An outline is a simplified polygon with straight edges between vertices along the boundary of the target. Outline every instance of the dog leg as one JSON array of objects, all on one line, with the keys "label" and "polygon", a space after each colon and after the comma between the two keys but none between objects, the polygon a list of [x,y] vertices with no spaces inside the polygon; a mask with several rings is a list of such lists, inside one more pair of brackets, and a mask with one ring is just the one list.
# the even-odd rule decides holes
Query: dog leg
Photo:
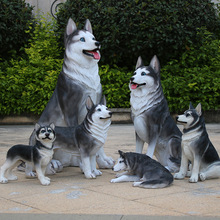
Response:
[{"label": "dog leg", "polygon": [[111,183],[128,182],[132,182],[141,180],[139,179],[141,178],[135,175],[124,175],[122,176],[121,176],[117,178],[111,180]]},{"label": "dog leg", "polygon": [[136,132],[136,153],[142,153],[144,144],[144,141],[140,139],[140,138]]},{"label": "dog leg", "polygon": [[44,184],[45,186],[50,184],[50,179],[47,177],[45,177],[42,171],[41,166],[40,164],[35,164],[36,171],[38,176],[38,178],[43,186]]},{"label": "dog leg", "polygon": [[92,155],[91,157],[90,155],[90,161],[92,174],[93,173],[96,175],[94,176],[98,176],[102,175],[102,172],[96,169],[96,155]]},{"label": "dog leg", "polygon": [[90,159],[88,156],[81,156],[82,160],[82,164],[83,170],[85,177],[89,179],[94,178],[96,178],[96,175],[95,174],[91,172],[91,168]]},{"label": "dog leg", "polygon": [[11,164],[11,161],[7,160],[6,160],[4,164],[2,166],[0,170],[0,182],[3,183],[8,183],[8,180],[5,176],[6,171],[10,168]]},{"label": "dog leg", "polygon": [[152,158],[153,158],[153,157],[155,150],[156,144],[156,140],[152,140],[154,141],[151,141],[151,143],[149,143],[147,150],[147,151],[146,155]]},{"label": "dog leg", "polygon": [[12,170],[21,163],[19,162],[21,161],[16,161],[10,166],[11,167],[7,169],[6,174],[6,175],[8,179],[9,180],[13,181],[18,179],[16,175],[13,174]]},{"label": "dog leg", "polygon": [[36,177],[36,173],[34,172],[33,171],[33,167],[32,163],[28,163],[26,162],[25,172],[26,176],[26,178],[35,178]]},{"label": "dog leg", "polygon": [[194,158],[193,164],[191,177],[190,177],[189,181],[190,183],[194,183],[198,182],[199,173],[200,165],[201,158],[195,155]]},{"label": "dog leg", "polygon": [[107,157],[104,151],[104,149],[102,146],[97,153],[96,156],[97,154],[96,160],[99,168],[105,169],[106,168],[112,168],[114,166],[115,162],[111,157]]},{"label": "dog leg", "polygon": [[220,176],[220,161],[214,163],[210,165],[209,165],[205,171],[200,173],[199,176],[201,181],[205,181],[207,179],[219,178]]},{"label": "dog leg", "polygon": [[186,175],[188,167],[188,160],[185,155],[184,151],[183,150],[182,155],[181,164],[179,172],[174,174],[174,178],[177,179],[184,179],[184,178]]}]

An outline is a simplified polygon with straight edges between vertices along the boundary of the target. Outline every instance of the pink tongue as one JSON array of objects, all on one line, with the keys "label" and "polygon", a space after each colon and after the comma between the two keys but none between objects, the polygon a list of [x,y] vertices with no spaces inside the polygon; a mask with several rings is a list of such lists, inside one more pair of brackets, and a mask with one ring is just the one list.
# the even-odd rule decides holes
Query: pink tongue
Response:
[{"label": "pink tongue", "polygon": [[92,55],[93,53],[94,59],[95,59],[99,60],[100,58],[100,57],[99,53],[95,51],[91,51]]},{"label": "pink tongue", "polygon": [[131,89],[136,89],[138,85],[139,84],[131,84]]}]

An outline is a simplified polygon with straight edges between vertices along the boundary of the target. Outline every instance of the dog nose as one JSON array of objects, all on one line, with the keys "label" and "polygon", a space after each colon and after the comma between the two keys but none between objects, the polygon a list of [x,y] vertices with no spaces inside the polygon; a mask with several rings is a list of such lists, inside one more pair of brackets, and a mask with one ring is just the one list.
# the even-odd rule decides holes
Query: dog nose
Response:
[{"label": "dog nose", "polygon": [[176,122],[178,120],[179,116],[176,116]]},{"label": "dog nose", "polygon": [[112,112],[109,112],[109,115],[112,116]]},{"label": "dog nose", "polygon": [[133,81],[134,79],[134,77],[132,77],[131,76],[130,81]]},{"label": "dog nose", "polygon": [[98,41],[96,41],[95,44],[97,47],[101,46],[101,43]]}]

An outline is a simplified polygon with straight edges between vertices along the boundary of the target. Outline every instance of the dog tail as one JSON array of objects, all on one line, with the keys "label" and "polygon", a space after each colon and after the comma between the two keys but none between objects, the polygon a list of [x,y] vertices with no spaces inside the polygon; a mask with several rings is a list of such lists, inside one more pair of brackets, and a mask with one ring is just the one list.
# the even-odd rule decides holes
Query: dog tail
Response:
[{"label": "dog tail", "polygon": [[156,180],[149,180],[141,182],[134,182],[133,186],[138,186],[144,188],[151,189],[162,188],[170,186],[173,182],[173,178],[172,173],[170,176],[162,179],[163,178]]}]

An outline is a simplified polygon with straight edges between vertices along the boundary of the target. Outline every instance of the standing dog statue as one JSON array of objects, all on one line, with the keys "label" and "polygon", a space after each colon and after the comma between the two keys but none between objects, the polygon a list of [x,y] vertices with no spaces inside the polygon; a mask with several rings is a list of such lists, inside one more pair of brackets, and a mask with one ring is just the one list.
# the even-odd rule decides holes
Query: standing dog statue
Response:
[{"label": "standing dog statue", "polygon": [[[98,62],[100,59],[100,44],[94,37],[90,21],[87,18],[85,25],[84,30],[77,30],[76,25],[72,19],[69,19],[66,29],[65,38],[65,52],[62,70],[58,78],[57,84],[54,92],[39,120],[39,123],[47,123],[54,122],[56,126],[75,126],[83,122],[87,112],[85,105],[87,97],[90,96],[94,104],[100,103],[101,98],[102,88],[100,82],[100,78],[98,72]],[[105,155],[103,147],[102,146],[97,154],[97,162],[100,168],[112,168],[114,164],[113,159]],[[53,160],[47,172],[49,173],[53,173],[62,169],[62,165],[59,161],[59,155],[56,155],[57,160]],[[34,132],[30,138],[30,144],[34,144]],[[30,175],[33,175],[32,171],[30,166]],[[62,152],[61,157],[63,158],[65,152]],[[68,152],[65,157],[69,158]],[[75,161],[72,158],[71,161]],[[76,163],[71,165],[77,165]]]},{"label": "standing dog statue", "polygon": [[[53,123],[48,126],[41,126],[38,124],[35,125],[36,143],[34,146],[24,145],[16,145],[12,147],[8,150],[6,160],[0,170],[1,171],[0,178],[0,183],[6,183],[10,180],[17,180],[17,176],[12,173],[12,169],[18,165],[22,161],[26,162],[26,164],[33,164],[36,170],[37,175],[42,185],[49,185],[51,180],[47,177],[45,177],[45,171],[47,166],[51,160],[53,155],[53,143],[56,137],[54,129],[55,127]],[[7,177],[6,179],[5,174]]]},{"label": "standing dog statue", "polygon": [[[182,158],[181,162],[180,171],[174,175],[174,179],[184,179],[185,176],[189,176],[189,182],[193,183],[198,182],[198,178],[199,180],[204,181],[207,179],[217,178],[220,177],[220,161],[219,156],[216,150],[209,139],[208,134],[206,130],[205,123],[202,115],[201,104],[197,105],[196,110],[191,103],[189,109],[182,115],[177,116],[177,122],[184,126],[182,140]],[[189,160],[191,163],[191,169],[192,170],[188,171]]]},{"label": "standing dog statue", "polygon": [[139,57],[136,66],[136,70],[130,80],[129,86],[131,93],[130,99],[132,119],[134,124],[136,135],[136,153],[142,153],[143,147],[145,142],[148,143],[147,155],[152,158],[154,154],[160,163],[171,171],[178,171],[179,169],[181,154],[181,133],[171,116],[168,107],[167,102],[164,96],[160,80],[160,66],[159,61],[155,55],[151,61],[149,66],[144,66],[141,57]]},{"label": "standing dog statue", "polygon": [[[62,146],[62,152],[59,153],[60,149],[56,150],[55,153],[54,158],[58,157],[63,166],[71,166],[71,154],[75,155],[80,157],[82,162],[81,168],[86,178],[95,178],[103,173],[96,169],[96,154],[99,150],[104,144],[107,137],[107,132],[111,123],[111,119],[112,113],[107,109],[105,97],[103,98],[101,103],[97,105],[94,105],[90,97],[87,99],[86,106],[88,112],[84,120],[80,125],[73,127],[55,127],[56,135],[56,140],[54,144],[55,148],[56,147]],[[69,159],[65,153],[62,158],[62,153],[66,150],[68,153]]]},{"label": "standing dog statue", "polygon": [[116,178],[111,180],[112,183],[124,182],[135,181],[132,186],[136,186],[146,188],[163,188],[168,186],[172,184],[173,180],[173,177],[171,173],[163,166],[160,163],[146,155],[137,153],[129,152],[125,153],[119,150],[120,158],[119,156],[118,163],[113,167],[113,171],[121,171],[123,170],[128,172]]}]

